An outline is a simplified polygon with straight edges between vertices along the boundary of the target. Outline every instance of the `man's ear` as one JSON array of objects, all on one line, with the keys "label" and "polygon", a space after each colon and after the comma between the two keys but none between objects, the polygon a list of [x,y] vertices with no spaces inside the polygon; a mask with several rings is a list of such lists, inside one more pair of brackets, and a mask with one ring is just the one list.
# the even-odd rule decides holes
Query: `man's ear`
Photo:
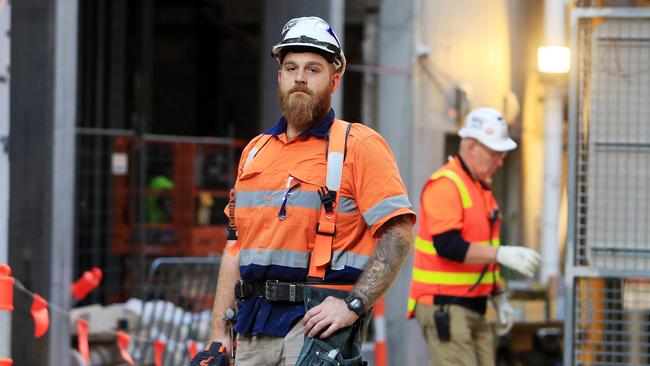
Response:
[{"label": "man's ear", "polygon": [[331,80],[332,86],[332,93],[336,91],[340,84],[341,77],[340,73],[334,73]]},{"label": "man's ear", "polygon": [[277,77],[278,83],[280,82],[281,70],[280,68],[277,72]]}]

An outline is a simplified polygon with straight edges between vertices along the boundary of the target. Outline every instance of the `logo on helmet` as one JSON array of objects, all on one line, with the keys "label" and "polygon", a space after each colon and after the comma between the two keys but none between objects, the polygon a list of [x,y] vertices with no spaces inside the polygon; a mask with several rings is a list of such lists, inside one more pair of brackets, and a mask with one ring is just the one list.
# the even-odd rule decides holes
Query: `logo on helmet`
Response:
[{"label": "logo on helmet", "polygon": [[295,26],[298,22],[300,20],[296,18],[297,19],[292,19],[286,23],[282,30],[281,35],[282,39],[284,39],[289,30]]}]

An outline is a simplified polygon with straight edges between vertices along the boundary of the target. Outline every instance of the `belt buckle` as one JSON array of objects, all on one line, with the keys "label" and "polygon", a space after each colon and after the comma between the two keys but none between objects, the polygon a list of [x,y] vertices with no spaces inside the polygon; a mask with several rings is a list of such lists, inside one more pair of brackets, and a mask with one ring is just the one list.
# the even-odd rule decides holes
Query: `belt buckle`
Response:
[{"label": "belt buckle", "polygon": [[272,285],[277,284],[280,282],[277,280],[267,280],[265,284],[265,296],[267,300],[272,301],[277,301],[276,292],[276,287]]}]

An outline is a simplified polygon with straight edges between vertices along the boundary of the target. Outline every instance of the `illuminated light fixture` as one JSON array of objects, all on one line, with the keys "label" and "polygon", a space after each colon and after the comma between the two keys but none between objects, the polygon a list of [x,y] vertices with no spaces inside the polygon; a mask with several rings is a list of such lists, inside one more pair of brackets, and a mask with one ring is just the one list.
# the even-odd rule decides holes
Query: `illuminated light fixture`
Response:
[{"label": "illuminated light fixture", "polygon": [[571,53],[569,48],[560,46],[546,46],[538,48],[537,57],[538,70],[543,73],[556,74],[565,74],[569,72],[570,66]]}]

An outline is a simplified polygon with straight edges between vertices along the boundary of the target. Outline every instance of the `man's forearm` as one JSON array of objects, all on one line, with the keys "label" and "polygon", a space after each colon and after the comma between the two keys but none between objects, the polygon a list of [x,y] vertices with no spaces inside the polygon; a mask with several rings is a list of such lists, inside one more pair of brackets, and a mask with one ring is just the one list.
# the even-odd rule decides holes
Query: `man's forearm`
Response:
[{"label": "man's forearm", "polygon": [[211,324],[211,338],[224,337],[228,335],[227,324],[223,319],[228,308],[235,308],[234,287],[236,281],[240,279],[239,268],[239,254],[233,256],[224,251],[221,262],[212,313]]},{"label": "man's forearm", "polygon": [[372,306],[376,301],[388,288],[392,283],[400,270],[411,249],[413,238],[412,228],[413,226],[411,219],[408,215],[400,215],[390,220],[384,224],[377,240],[375,251],[369,260],[351,294],[362,299],[366,308]]},{"label": "man's forearm", "polygon": [[485,264],[493,262],[496,260],[496,255],[497,247],[480,245],[476,244],[474,245],[470,245],[465,258],[464,263],[469,264]]}]

